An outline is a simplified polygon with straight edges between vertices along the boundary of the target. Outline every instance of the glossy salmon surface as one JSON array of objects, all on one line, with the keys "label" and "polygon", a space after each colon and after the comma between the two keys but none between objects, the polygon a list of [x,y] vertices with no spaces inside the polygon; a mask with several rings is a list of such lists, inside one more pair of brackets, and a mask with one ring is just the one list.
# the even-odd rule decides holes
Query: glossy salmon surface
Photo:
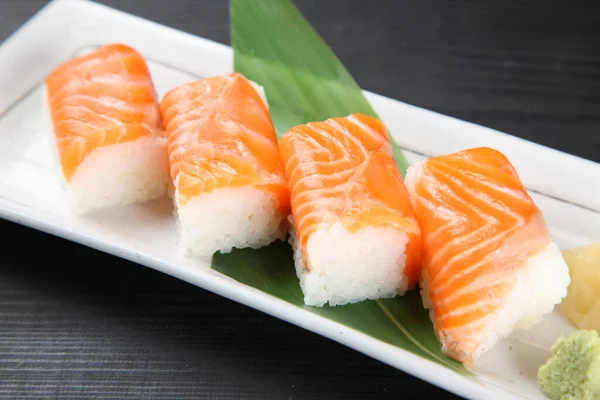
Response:
[{"label": "glossy salmon surface", "polygon": [[65,179],[69,181],[79,166],[91,152],[98,148],[136,140],[143,137],[162,137],[160,112],[155,91],[148,67],[144,59],[137,51],[123,44],[109,44],[70,60],[54,69],[46,78],[47,100],[61,167]]},{"label": "glossy salmon surface", "polygon": [[291,190],[291,207],[300,246],[304,247],[311,234],[321,227],[341,222],[346,229],[353,232],[365,227],[393,227],[407,234],[409,239],[406,249],[407,260],[404,271],[409,289],[416,285],[421,268],[420,231],[406,189],[392,155],[392,147],[384,125],[380,120],[362,114],[352,114],[343,118],[332,118],[322,122],[314,122],[294,127],[284,134],[280,141],[280,152]]},{"label": "glossy salmon surface", "polygon": [[539,252],[548,245],[550,238],[541,213],[523,185],[514,167],[502,153],[489,148],[475,148],[444,156],[433,157],[408,170],[406,182],[423,235],[423,266],[421,284],[425,305],[431,308],[435,332],[445,353],[467,365],[472,364],[474,354],[483,339],[486,326],[492,316],[503,307],[506,295],[514,285],[517,272],[525,266],[527,259]]},{"label": "glossy salmon surface", "polygon": [[185,204],[192,198],[219,188],[251,187],[272,192],[279,200],[279,212],[288,214],[289,210],[289,192],[280,160],[275,130],[266,105],[256,88],[241,74],[233,73],[183,84],[165,94],[160,105],[163,118],[163,124],[167,137],[171,178],[181,204]]}]

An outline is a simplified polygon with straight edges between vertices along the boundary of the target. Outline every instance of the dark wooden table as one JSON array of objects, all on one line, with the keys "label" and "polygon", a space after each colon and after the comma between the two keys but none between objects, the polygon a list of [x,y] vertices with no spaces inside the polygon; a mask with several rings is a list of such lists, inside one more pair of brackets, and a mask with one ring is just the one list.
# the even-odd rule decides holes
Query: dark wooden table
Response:
[{"label": "dark wooden table", "polygon": [[[4,221],[0,221],[0,398],[114,399],[145,398],[168,399],[392,399],[453,398],[450,394],[328,340],[152,270]],[[296,0],[297,4],[365,89],[496,129],[600,162],[600,2],[540,0],[512,1]],[[105,0],[106,4],[176,28],[229,44],[227,0]],[[0,41],[7,37],[46,3],[42,0],[0,0]],[[90,263],[102,263],[103,269],[91,268]]]}]

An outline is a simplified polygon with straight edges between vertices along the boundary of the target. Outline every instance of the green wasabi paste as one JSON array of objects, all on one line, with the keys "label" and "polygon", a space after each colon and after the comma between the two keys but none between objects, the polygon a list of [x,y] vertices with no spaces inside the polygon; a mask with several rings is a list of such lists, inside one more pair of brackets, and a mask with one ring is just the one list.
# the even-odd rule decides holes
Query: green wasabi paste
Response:
[{"label": "green wasabi paste", "polygon": [[552,347],[552,355],[546,363],[538,371],[538,382],[543,392],[552,400],[600,400],[600,337],[597,331],[589,331],[581,330],[574,333],[567,338],[562,335]]}]

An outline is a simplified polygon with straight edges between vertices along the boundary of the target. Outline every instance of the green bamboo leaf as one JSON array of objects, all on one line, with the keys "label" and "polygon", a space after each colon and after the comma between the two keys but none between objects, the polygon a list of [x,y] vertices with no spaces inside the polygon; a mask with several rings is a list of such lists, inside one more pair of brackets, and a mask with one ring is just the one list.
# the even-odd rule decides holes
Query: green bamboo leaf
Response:
[{"label": "green bamboo leaf", "polygon": [[409,351],[417,355],[445,366],[464,375],[470,374],[463,366],[443,354],[433,332],[432,325],[427,313],[423,307],[417,290],[412,291],[403,296],[390,299],[368,300],[353,304],[333,307],[312,307],[304,305],[302,292],[294,269],[291,246],[284,242],[277,242],[267,247],[259,249],[235,249],[229,254],[214,254],[212,268],[242,283],[260,290],[303,309],[342,324],[387,343]]},{"label": "green bamboo leaf", "polygon": [[[350,74],[309,23],[290,0],[230,0],[231,35],[234,52],[234,69],[264,87],[270,107],[271,116],[279,136],[292,126],[358,112],[377,117],[375,112]],[[302,292],[295,272],[291,248],[287,243],[278,242],[261,249],[235,249],[229,254],[215,254],[212,268],[242,283],[260,290],[303,309],[347,326],[389,344],[409,351],[464,375],[471,375],[463,366],[443,354],[437,341],[427,312],[423,307],[417,289],[400,297],[333,307],[309,307],[304,305]],[[393,141],[396,161],[401,172],[405,172],[408,164],[397,144]]]},{"label": "green bamboo leaf", "polygon": [[[337,57],[290,0],[230,0],[231,39],[234,52],[234,70],[263,86],[266,93],[277,134],[280,136],[291,127],[313,121],[319,121],[334,117],[344,117],[351,113],[361,113],[379,118],[363,94],[359,86]],[[396,162],[403,176],[408,164],[395,140],[391,137]]]}]

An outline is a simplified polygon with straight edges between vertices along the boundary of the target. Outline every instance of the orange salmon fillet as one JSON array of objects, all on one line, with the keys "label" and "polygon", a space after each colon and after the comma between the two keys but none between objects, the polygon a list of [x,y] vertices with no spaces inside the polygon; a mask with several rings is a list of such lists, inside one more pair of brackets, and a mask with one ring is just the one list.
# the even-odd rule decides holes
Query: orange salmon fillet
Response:
[{"label": "orange salmon fillet", "polygon": [[184,84],[166,93],[160,104],[167,139],[171,178],[178,197],[179,204],[184,205],[193,197],[208,193],[218,188],[251,187],[273,193],[278,200],[278,211],[286,216],[289,211],[289,193],[280,160],[275,130],[266,105],[257,91],[247,79],[238,73],[227,74]]},{"label": "orange salmon fillet", "polygon": [[410,167],[405,183],[410,192],[423,237],[423,266],[421,285],[426,307],[430,307],[435,331],[445,353],[468,366],[472,366],[474,353],[482,342],[489,317],[499,311],[507,294],[514,286],[516,272],[526,265],[526,260],[546,247],[550,240],[548,232],[540,211],[529,196],[513,166],[503,154],[490,148],[475,148],[448,155],[429,158],[416,167]]},{"label": "orange salmon fillet", "polygon": [[97,148],[132,141],[142,137],[162,137],[160,113],[154,88],[148,68],[144,59],[140,54],[128,46],[116,43],[103,46],[88,53],[70,60],[53,70],[46,78],[47,99],[62,171],[67,183],[71,179],[78,167],[91,152]]},{"label": "orange salmon fillet", "polygon": [[405,252],[407,257],[404,272],[409,290],[417,284],[421,266],[420,233],[408,195],[392,155],[392,148],[384,124],[377,119],[361,114],[353,114],[343,118],[332,118],[322,122],[314,122],[292,128],[280,139],[280,153],[291,190],[291,207],[300,248],[304,248],[310,235],[321,226],[341,222],[347,231],[354,232],[363,227],[393,227],[407,234],[409,239]]}]

